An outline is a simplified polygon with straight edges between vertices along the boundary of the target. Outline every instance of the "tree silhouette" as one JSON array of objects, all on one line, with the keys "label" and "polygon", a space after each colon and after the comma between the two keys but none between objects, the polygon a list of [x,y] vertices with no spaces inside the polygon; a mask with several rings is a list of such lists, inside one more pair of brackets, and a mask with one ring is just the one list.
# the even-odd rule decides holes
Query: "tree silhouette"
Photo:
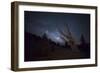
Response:
[{"label": "tree silhouette", "polygon": [[47,40],[47,36],[44,32],[43,37],[44,38],[42,39]]},{"label": "tree silhouette", "polygon": [[86,42],[83,34],[82,34],[80,39],[81,43],[82,44],[86,44]]}]

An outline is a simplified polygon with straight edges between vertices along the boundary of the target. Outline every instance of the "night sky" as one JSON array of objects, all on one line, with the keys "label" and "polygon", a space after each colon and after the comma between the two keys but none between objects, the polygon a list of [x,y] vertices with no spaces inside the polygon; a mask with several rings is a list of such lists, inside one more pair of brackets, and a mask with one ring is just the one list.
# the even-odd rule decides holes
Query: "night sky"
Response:
[{"label": "night sky", "polygon": [[[66,42],[60,37],[61,35],[61,33],[59,33],[59,30],[64,31],[62,30],[66,31],[66,24],[68,24],[70,31],[77,41],[78,43],[82,34],[83,34],[87,42],[91,41],[90,40],[90,14],[81,14],[77,13],[79,14],[69,13],[60,13],[56,12],[58,13],[48,12],[38,12],[30,11],[26,11],[24,12],[25,18],[24,16],[25,22],[24,21],[25,25],[25,32],[30,32],[28,33],[34,34],[38,36],[42,37],[44,33],[46,34],[48,38],[57,43],[65,44],[64,43]],[[67,32],[66,33],[67,35]]]}]

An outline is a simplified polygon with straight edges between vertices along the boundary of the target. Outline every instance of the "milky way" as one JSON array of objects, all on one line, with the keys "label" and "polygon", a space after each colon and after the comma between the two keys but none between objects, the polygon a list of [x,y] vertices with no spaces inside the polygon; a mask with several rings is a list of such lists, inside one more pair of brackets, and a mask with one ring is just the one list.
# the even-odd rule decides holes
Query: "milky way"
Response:
[{"label": "milky way", "polygon": [[60,13],[44,12],[38,12],[26,11],[24,12],[25,18],[24,16],[25,23],[24,21],[25,25],[25,32],[30,32],[28,33],[34,34],[38,36],[42,37],[44,33],[46,33],[48,37],[48,38],[57,43],[61,43],[63,44],[66,42],[62,39],[61,39],[60,35],[61,37],[61,35],[58,30],[60,29],[61,30],[65,30],[66,32],[66,27],[65,27],[67,23],[69,26],[69,28],[72,34],[77,40],[78,41],[80,40],[80,36],[83,34],[87,42],[91,41],[90,40],[90,14],[82,14],[66,13]]}]

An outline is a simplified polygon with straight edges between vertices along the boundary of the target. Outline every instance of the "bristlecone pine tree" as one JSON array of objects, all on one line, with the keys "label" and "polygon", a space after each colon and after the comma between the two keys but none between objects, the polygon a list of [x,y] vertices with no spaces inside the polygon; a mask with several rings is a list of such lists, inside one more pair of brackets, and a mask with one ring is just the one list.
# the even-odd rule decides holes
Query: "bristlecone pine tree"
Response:
[{"label": "bristlecone pine tree", "polygon": [[66,26],[66,30],[63,31],[59,29],[60,35],[61,33],[61,38],[65,40],[67,42],[68,42],[69,47],[70,46],[72,51],[70,53],[70,57],[75,58],[79,58],[81,56],[80,51],[78,48],[77,44],[74,37],[73,38],[72,34],[69,29],[68,24],[64,25]]}]

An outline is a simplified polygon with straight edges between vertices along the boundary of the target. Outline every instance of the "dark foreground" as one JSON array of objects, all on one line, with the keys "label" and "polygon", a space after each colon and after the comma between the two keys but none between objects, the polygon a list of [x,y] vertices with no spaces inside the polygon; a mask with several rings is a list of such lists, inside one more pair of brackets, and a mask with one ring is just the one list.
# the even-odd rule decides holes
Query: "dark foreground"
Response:
[{"label": "dark foreground", "polygon": [[55,43],[50,40],[48,40],[45,36],[42,38],[36,36],[29,33],[25,33],[25,52],[24,50],[25,54],[24,53],[25,57],[24,55],[24,61],[35,61],[50,60],[54,60],[69,59],[79,59],[90,58],[90,51],[89,44],[83,44],[77,45],[78,49],[78,51],[74,50],[71,49],[70,46],[67,45],[63,46],[60,45]]}]

